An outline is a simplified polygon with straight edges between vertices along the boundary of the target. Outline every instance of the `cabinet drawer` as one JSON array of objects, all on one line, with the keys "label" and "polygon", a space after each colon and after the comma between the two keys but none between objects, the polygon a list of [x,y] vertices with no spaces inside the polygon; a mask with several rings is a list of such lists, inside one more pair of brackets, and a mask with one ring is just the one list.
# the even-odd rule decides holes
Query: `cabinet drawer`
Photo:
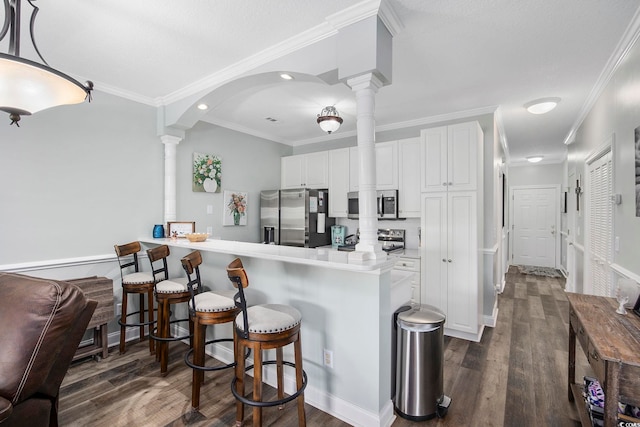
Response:
[{"label": "cabinet drawer", "polygon": [[596,377],[600,380],[601,384],[604,384],[605,378],[605,361],[601,358],[599,353],[591,341],[589,341],[588,347],[587,358],[591,367],[593,370]]},{"label": "cabinet drawer", "polygon": [[570,311],[570,324],[575,333],[578,340],[582,348],[583,352],[588,353],[588,346],[589,342],[583,327],[576,315],[575,311],[572,308]]},{"label": "cabinet drawer", "polygon": [[419,272],[420,270],[420,261],[416,259],[410,258],[398,258],[394,266],[395,269],[402,270],[414,271]]}]

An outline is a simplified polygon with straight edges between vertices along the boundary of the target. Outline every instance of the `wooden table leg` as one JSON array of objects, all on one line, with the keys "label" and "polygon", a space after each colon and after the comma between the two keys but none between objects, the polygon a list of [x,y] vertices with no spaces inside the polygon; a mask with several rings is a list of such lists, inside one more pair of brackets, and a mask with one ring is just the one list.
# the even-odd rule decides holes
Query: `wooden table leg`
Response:
[{"label": "wooden table leg", "polygon": [[570,324],[569,331],[569,338],[568,361],[568,398],[570,402],[573,402],[574,400],[573,394],[571,388],[575,381],[575,370],[576,348],[576,334],[571,325]]}]

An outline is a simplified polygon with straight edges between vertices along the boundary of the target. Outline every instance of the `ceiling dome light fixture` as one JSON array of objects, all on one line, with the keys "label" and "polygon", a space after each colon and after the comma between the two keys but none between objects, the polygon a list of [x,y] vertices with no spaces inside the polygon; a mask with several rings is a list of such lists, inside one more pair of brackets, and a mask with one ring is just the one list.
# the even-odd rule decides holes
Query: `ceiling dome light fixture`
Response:
[{"label": "ceiling dome light fixture", "polygon": [[293,80],[294,78],[291,74],[285,73],[281,73],[280,76],[283,80]]},{"label": "ceiling dome light fixture", "polygon": [[548,98],[543,98],[532,101],[524,105],[524,106],[530,113],[539,115],[540,114],[544,114],[554,109],[560,101],[561,99],[557,97],[550,97]]},{"label": "ceiling dome light fixture", "polygon": [[330,134],[338,130],[343,122],[343,120],[334,106],[328,106],[323,108],[321,112],[317,118],[317,122],[322,130]]},{"label": "ceiling dome light fixture", "polygon": [[39,51],[34,39],[34,25],[36,16],[39,10],[30,0],[29,3],[33,8],[30,21],[30,31],[31,41],[35,50],[43,64],[28,60],[20,57],[20,22],[21,0],[4,0],[4,9],[5,15],[2,28],[0,30],[0,42],[9,34],[9,45],[8,54],[0,53],[0,79],[2,83],[0,87],[0,110],[9,113],[11,123],[19,127],[19,121],[23,115],[30,115],[42,110],[62,105],[77,104],[87,99],[91,101],[92,81],[87,81],[84,85],[67,75],[48,66]]},{"label": "ceiling dome light fixture", "polygon": [[197,107],[198,109],[203,111],[208,109],[208,105],[204,103],[201,103],[197,105]]},{"label": "ceiling dome light fixture", "polygon": [[544,157],[544,156],[539,155],[537,156],[532,156],[526,157],[526,160],[531,163],[537,163],[541,161]]}]

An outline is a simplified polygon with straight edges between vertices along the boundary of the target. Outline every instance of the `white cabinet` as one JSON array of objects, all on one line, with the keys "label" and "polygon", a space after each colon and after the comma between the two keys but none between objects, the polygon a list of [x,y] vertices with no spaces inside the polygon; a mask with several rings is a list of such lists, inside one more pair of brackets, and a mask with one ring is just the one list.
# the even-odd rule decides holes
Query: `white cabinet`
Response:
[{"label": "white cabinet", "polygon": [[421,141],[419,137],[398,140],[398,172],[399,178],[398,183],[399,197],[399,218],[421,218],[421,205],[420,201],[421,187],[420,183],[421,165]]},{"label": "white cabinet", "polygon": [[[376,190],[394,190],[398,189],[398,141],[392,141],[388,142],[375,143],[376,163]],[[350,191],[358,191],[359,187],[359,164],[358,147],[350,147],[350,165],[349,169],[350,181]]]},{"label": "white cabinet", "polygon": [[398,270],[407,271],[412,273],[410,285],[411,285],[411,303],[420,304],[422,299],[420,298],[421,292],[421,288],[420,265],[420,261],[419,259],[404,257],[401,256],[397,259],[393,269]]},{"label": "white cabinet", "polygon": [[478,260],[477,208],[475,192],[423,193],[423,217],[422,221],[423,245],[422,262],[425,275],[422,288],[422,302],[440,308],[446,315],[445,332],[448,329],[469,334],[466,338],[473,338],[477,334],[480,322]]},{"label": "white cabinet", "polygon": [[328,178],[329,202],[329,217],[347,217],[348,209],[348,205],[347,194],[349,190],[349,176],[350,148],[342,148],[328,151],[328,160],[329,174]]},{"label": "white cabinet", "polygon": [[471,122],[421,130],[422,146],[421,191],[473,190],[477,188],[479,164],[478,157],[479,143],[482,139],[482,130],[477,122]]},{"label": "white cabinet", "polygon": [[[483,282],[481,258],[482,231],[482,159],[477,157],[482,151],[482,132],[476,121],[472,123],[422,130],[422,170],[421,223],[422,241],[421,264],[421,302],[439,307],[446,315],[445,334],[475,341],[479,341],[483,329],[482,314],[482,290]],[[460,165],[466,165],[467,171],[463,173],[459,171]],[[452,155],[460,158],[451,159]]]},{"label": "white cabinet", "polygon": [[319,152],[299,155],[281,157],[281,189],[304,187],[318,189],[321,188],[328,188],[328,151]]}]

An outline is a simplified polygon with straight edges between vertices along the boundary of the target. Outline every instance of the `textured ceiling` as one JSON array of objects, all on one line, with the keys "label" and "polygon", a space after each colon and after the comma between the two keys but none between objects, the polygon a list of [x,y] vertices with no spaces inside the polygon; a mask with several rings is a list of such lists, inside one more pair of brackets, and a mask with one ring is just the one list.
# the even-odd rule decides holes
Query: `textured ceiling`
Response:
[{"label": "textured ceiling", "polygon": [[[590,94],[629,26],[637,20],[638,1],[627,0],[459,0],[388,0],[403,26],[393,41],[393,84],[381,89],[376,97],[376,124],[387,130],[402,123],[428,121],[499,107],[511,160],[517,163],[530,154],[544,154],[547,161],[560,161],[567,151],[563,142],[580,116]],[[92,79],[98,89],[156,105],[167,99],[179,99],[192,85],[229,70],[264,51],[277,52],[277,47],[308,38],[310,33],[327,36],[336,30],[328,21],[342,15],[345,9],[376,1],[332,0],[218,0],[214,1],[194,0],[66,0],[62,2],[36,2],[42,8],[37,18],[36,37],[41,52],[50,65],[83,80]],[[355,132],[355,102],[351,90],[342,84],[327,85],[320,81],[305,80],[289,84],[282,82],[238,91],[211,110],[205,120],[292,145],[344,137]],[[322,135],[314,121],[323,105],[335,104],[345,118],[344,126],[333,136]],[[533,116],[522,108],[527,101],[550,96],[563,98],[557,109],[547,115]],[[34,60],[33,52],[23,38],[23,56]],[[299,60],[311,62],[318,58],[305,57],[302,49]],[[28,15],[30,7],[23,2],[23,15]],[[276,118],[277,122],[266,121],[266,117]],[[6,52],[6,40],[0,47]]]}]

